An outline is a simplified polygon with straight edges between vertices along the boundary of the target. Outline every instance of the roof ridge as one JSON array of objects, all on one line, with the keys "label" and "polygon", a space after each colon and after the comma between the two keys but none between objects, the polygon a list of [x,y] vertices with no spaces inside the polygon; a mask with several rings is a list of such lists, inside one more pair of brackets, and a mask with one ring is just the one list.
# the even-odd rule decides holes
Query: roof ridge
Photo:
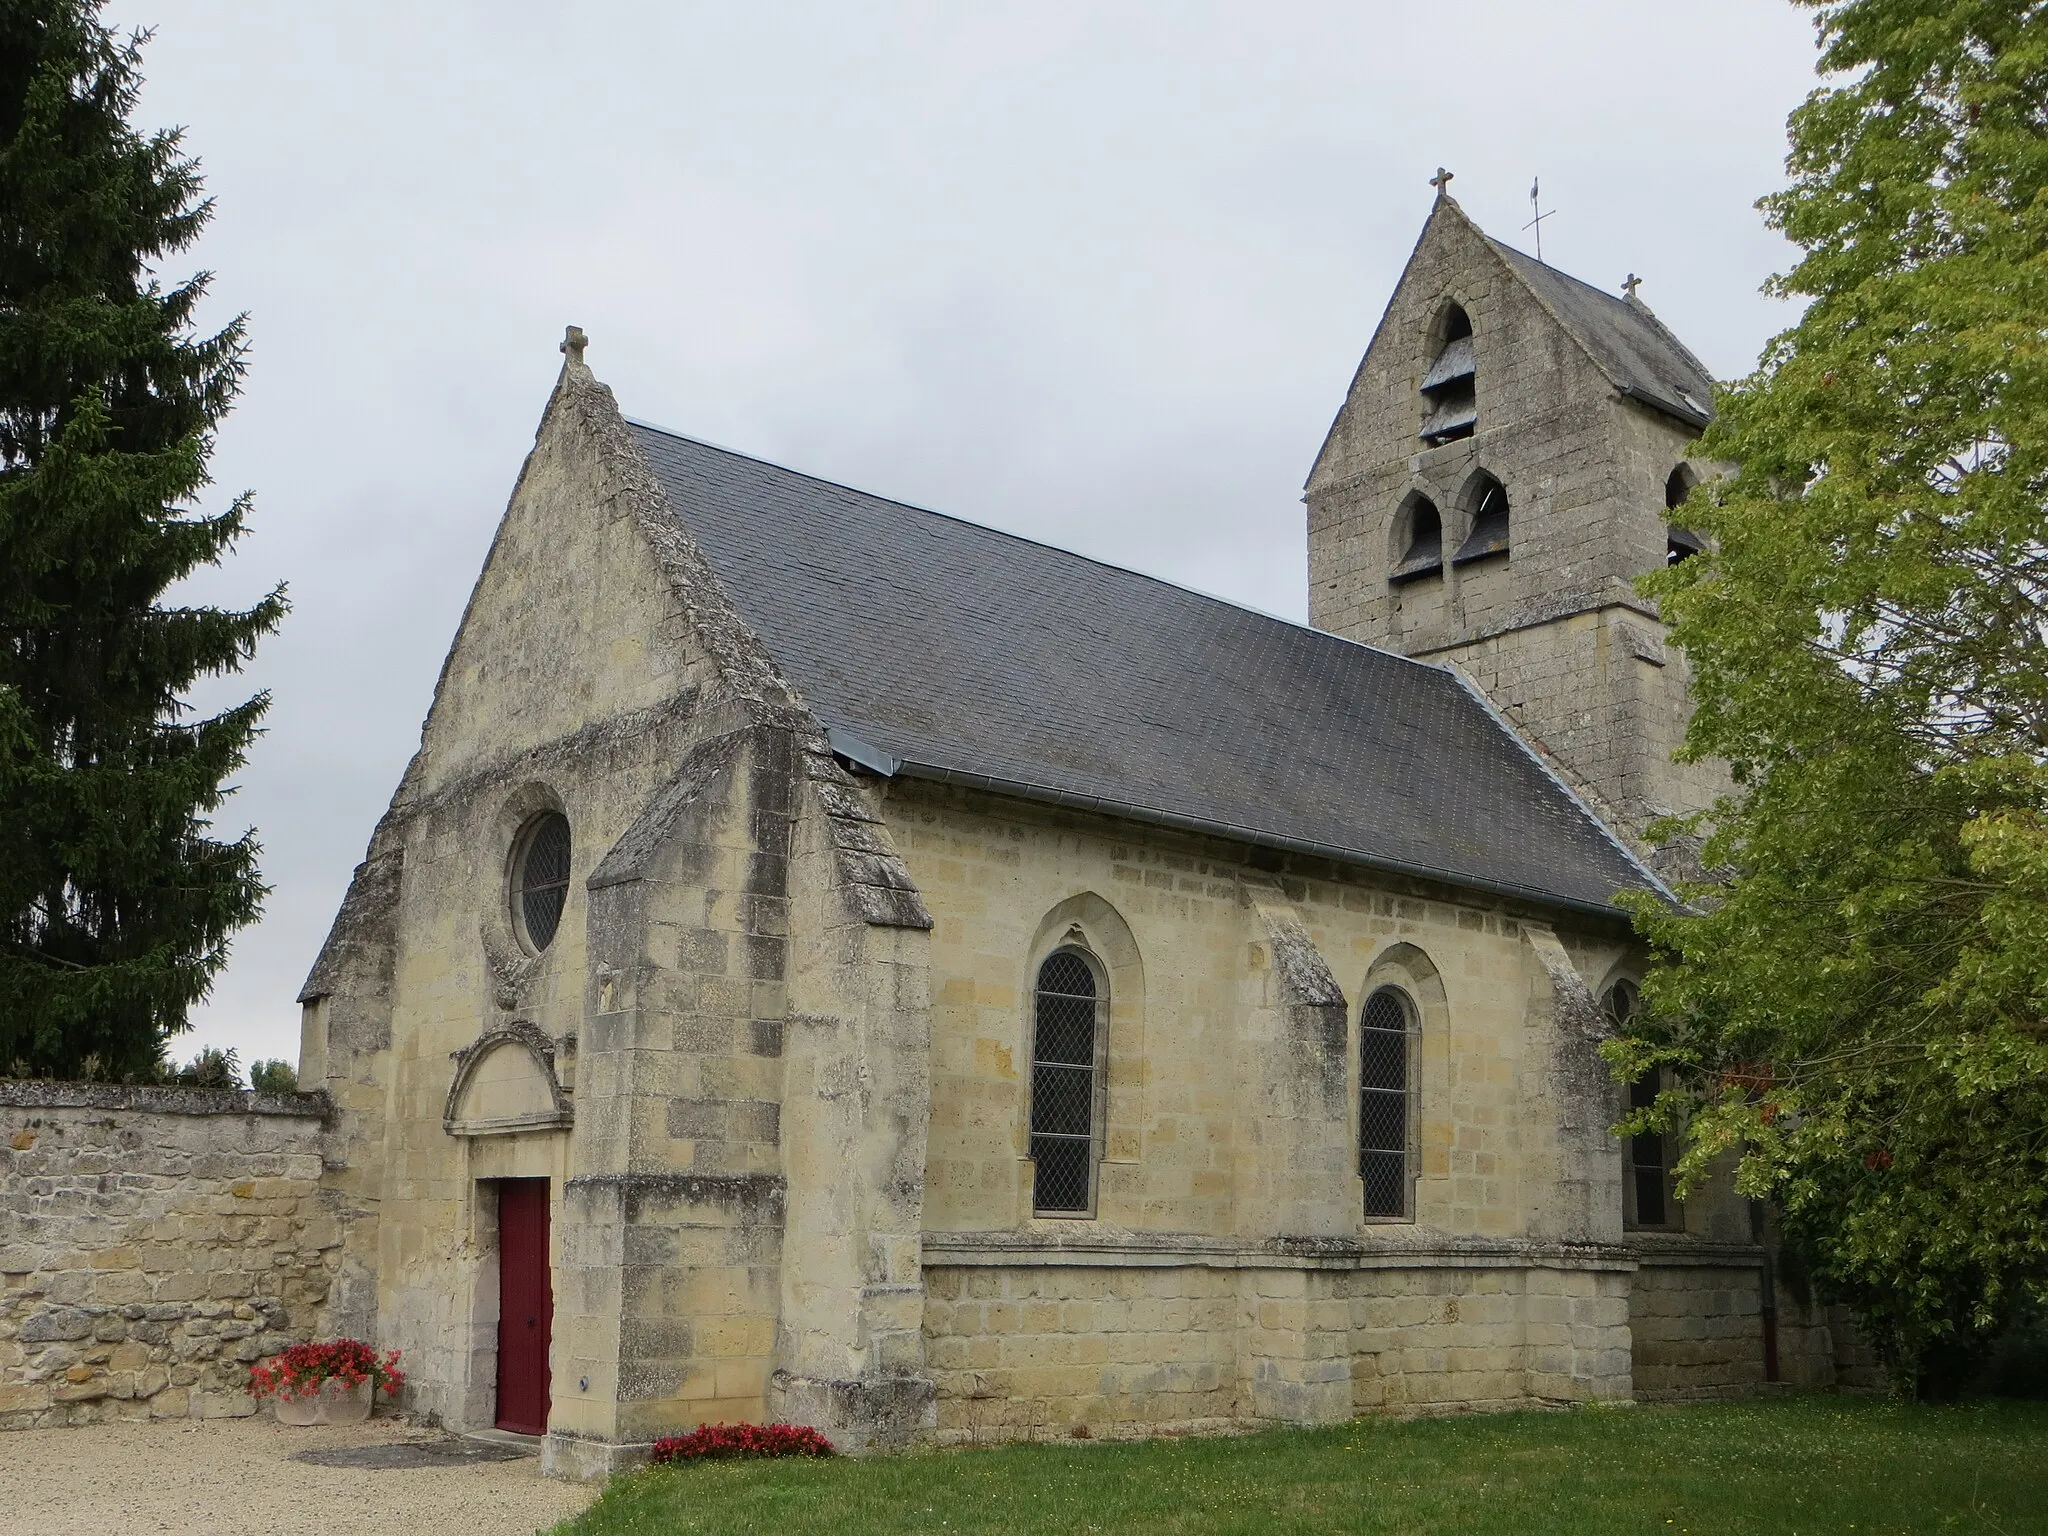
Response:
[{"label": "roof ridge", "polygon": [[854,486],[628,415],[623,417],[630,426],[759,465],[812,482],[936,518],[1128,576],[1318,638],[1359,648],[1387,658],[1442,673],[1447,670],[1438,664],[1373,645],[1201,589],[1042,540]]}]

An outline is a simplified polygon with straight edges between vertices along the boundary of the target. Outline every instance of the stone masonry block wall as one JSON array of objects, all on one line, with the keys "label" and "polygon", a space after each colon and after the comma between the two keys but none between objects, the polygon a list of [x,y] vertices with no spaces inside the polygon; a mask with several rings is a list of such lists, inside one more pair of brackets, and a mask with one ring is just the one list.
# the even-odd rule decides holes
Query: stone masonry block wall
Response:
[{"label": "stone masonry block wall", "polygon": [[73,1425],[115,1418],[240,1416],[256,1411],[245,1389],[249,1364],[314,1335],[344,1238],[321,1182],[327,1099],[319,1094],[280,1095],[86,1084],[0,1081],[0,1429]]},{"label": "stone masonry block wall", "polygon": [[1342,1276],[1340,1290],[1348,1301],[1355,1410],[1418,1413],[1511,1407],[1539,1402],[1625,1398],[1629,1379],[1626,1274],[1613,1271],[1446,1266],[1364,1270]]},{"label": "stone masonry block wall", "polygon": [[937,1442],[1072,1438],[1083,1428],[1093,1438],[1232,1429],[1277,1422],[1330,1422],[1359,1414],[1464,1411],[1628,1397],[1628,1275],[1625,1269],[1469,1264],[1453,1259],[1367,1267],[1276,1264],[944,1264],[927,1257],[925,1324],[928,1363],[938,1386]]},{"label": "stone masonry block wall", "polygon": [[1764,1336],[1759,1269],[1644,1262],[1634,1275],[1629,1300],[1629,1323],[1634,1345],[1634,1388],[1639,1401],[1667,1401],[1742,1396],[1756,1391],[1765,1381]]},{"label": "stone masonry block wall", "polygon": [[1241,1322],[1240,1275],[1229,1270],[1197,1267],[938,1266],[928,1261],[925,1269],[927,1362],[938,1388],[936,1440],[947,1442],[1069,1437],[1078,1425],[1095,1437],[1225,1429],[1243,1423],[1237,1354]]}]

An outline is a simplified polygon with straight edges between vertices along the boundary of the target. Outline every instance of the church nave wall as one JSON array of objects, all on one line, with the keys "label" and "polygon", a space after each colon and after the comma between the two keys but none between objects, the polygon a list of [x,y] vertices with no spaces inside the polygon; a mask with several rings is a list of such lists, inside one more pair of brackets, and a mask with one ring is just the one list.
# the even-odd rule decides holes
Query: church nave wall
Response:
[{"label": "church nave wall", "polygon": [[[1327,866],[1314,875],[1248,869],[1235,845],[900,780],[889,786],[886,810],[907,866],[932,908],[932,1118],[927,1157],[926,1230],[1072,1233],[1109,1229],[1233,1236],[1373,1236],[1356,1163],[1360,1009],[1374,987],[1394,983],[1417,1005],[1414,1228],[1495,1239],[1530,1235],[1536,1183],[1555,1175],[1545,1136],[1555,1106],[1523,1103],[1547,1036],[1531,1022],[1551,1007],[1528,919]],[[1143,985],[1139,999],[1113,975],[1099,1197],[1093,1219],[1034,1216],[1028,1143],[1033,974],[1042,954],[1062,940],[1097,946],[1119,927],[1137,953],[1123,968]],[[1315,1024],[1291,1024],[1264,892],[1285,911],[1341,995],[1341,1038],[1314,1038]],[[1094,919],[1070,905],[1083,897],[1103,909]],[[1619,936],[1589,940],[1622,953]]]}]

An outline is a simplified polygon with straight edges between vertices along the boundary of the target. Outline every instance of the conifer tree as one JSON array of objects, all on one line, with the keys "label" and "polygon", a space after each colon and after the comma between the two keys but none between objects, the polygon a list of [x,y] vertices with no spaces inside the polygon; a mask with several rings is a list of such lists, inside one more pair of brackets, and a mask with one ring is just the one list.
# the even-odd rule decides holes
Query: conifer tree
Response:
[{"label": "conifer tree", "polygon": [[246,497],[210,516],[195,511],[215,427],[234,400],[244,361],[244,321],[201,336],[193,323],[207,274],[164,287],[155,268],[192,244],[211,212],[178,132],[134,128],[143,34],[122,38],[101,21],[97,0],[0,0],[0,1074],[150,1076],[225,959],[230,934],[257,914],[263,894],[253,834],[225,842],[207,835],[268,703],[262,694],[210,718],[194,718],[184,699],[197,679],[236,671],[286,611],[281,587],[243,612],[165,603],[169,586],[226,553],[245,526]]},{"label": "conifer tree", "polygon": [[1716,808],[1704,854],[1726,880],[1693,888],[1694,913],[1641,905],[1638,920],[1660,951],[1637,1038],[1612,1053],[1625,1075],[1661,1061],[1679,1077],[1664,1116],[1692,1103],[1682,1172],[1695,1179],[1740,1153],[1739,1187],[1776,1203],[1792,1246],[1825,1297],[1850,1303],[1905,1383],[1967,1356],[2048,1292],[2048,7],[2039,0],[1796,0],[1817,10],[1825,83],[1790,118],[1792,184],[1762,206],[1801,254],[1775,290],[1808,302],[1798,323],[1770,344],[1756,373],[1726,390],[1700,452],[1740,469],[1697,490],[1681,516],[1717,547],[1649,580],[1691,662],[1696,709],[1685,750],[1731,762],[1741,791]]}]

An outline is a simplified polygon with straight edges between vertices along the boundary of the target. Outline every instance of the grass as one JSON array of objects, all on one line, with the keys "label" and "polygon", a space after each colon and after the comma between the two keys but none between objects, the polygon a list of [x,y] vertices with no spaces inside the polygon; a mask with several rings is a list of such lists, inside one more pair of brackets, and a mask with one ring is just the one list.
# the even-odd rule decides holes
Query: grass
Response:
[{"label": "grass", "polygon": [[1926,1408],[1824,1395],[1731,1404],[1550,1413],[1533,1412],[1414,1421],[1367,1420],[1329,1429],[1267,1432],[1235,1438],[1038,1444],[855,1460],[722,1462],[649,1469],[615,1479],[585,1515],[557,1529],[559,1536],[689,1533],[860,1536],[870,1533],[1261,1533],[1510,1533],[1515,1536],[1663,1533],[1667,1536],[1751,1536],[1755,1533],[2048,1533],[2048,1404],[2005,1401]]}]

